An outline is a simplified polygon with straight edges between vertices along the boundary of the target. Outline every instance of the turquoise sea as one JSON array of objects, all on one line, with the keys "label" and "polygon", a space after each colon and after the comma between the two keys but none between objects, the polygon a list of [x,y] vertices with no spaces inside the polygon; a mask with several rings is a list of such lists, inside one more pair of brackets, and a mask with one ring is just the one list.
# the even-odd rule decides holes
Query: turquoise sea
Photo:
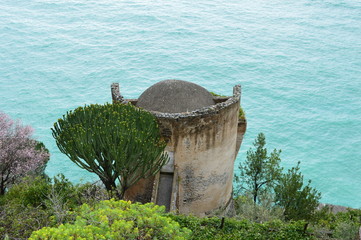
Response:
[{"label": "turquoise sea", "polygon": [[194,82],[212,91],[225,95],[231,95],[233,85],[242,84],[242,104],[248,120],[248,129],[236,163],[245,159],[247,150],[259,132],[265,133],[269,149],[282,149],[283,166],[288,169],[301,160],[301,169],[306,179],[312,179],[312,185],[323,193],[322,202],[361,208],[361,2],[357,0],[258,0],[168,1],[152,0],[148,1],[82,0],[1,0],[0,5],[0,110],[34,128],[36,137],[50,149],[52,155],[46,171],[51,176],[62,173],[75,182],[97,179],[79,168],[59,152],[52,137],[50,129],[53,123],[67,111],[86,104],[111,102],[110,83],[120,82],[122,94],[129,98],[136,98],[147,88],[158,81],[166,79],[180,79]]}]

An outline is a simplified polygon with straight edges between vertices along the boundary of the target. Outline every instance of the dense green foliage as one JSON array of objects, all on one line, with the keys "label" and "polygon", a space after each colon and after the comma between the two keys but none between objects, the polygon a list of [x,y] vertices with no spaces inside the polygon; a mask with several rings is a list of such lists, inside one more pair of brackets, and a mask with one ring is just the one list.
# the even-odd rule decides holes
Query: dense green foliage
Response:
[{"label": "dense green foliage", "polygon": [[179,224],[164,215],[165,208],[150,203],[144,205],[137,203],[131,205],[131,202],[121,201],[108,200],[100,202],[93,207],[85,204],[75,211],[76,220],[72,223],[67,223],[56,228],[47,227],[33,233],[29,239],[37,240],[44,239],[85,239],[165,239],[188,239],[190,232],[187,228],[180,228]]},{"label": "dense green foliage", "polygon": [[264,133],[260,133],[254,143],[255,151],[251,147],[247,152],[247,158],[243,165],[242,163],[239,164],[240,176],[236,175],[235,178],[238,185],[238,194],[242,190],[244,190],[245,194],[252,194],[254,203],[260,202],[260,196],[270,191],[275,185],[281,175],[282,169],[280,166],[280,160],[279,156],[281,151],[275,149],[269,156],[265,147],[266,142]]},{"label": "dense green foliage", "polygon": [[332,207],[326,206],[320,210],[316,211],[313,220],[311,227],[317,237],[321,239],[333,239],[331,238],[353,240],[357,239],[358,233],[361,223],[361,209],[349,209],[345,212],[332,213]]},{"label": "dense green foliage", "polygon": [[241,162],[239,166],[240,175],[235,177],[238,189],[235,190],[236,196],[243,190],[243,197],[246,200],[252,195],[254,206],[250,206],[247,200],[243,204],[237,204],[238,215],[242,215],[246,216],[250,219],[257,221],[262,221],[262,219],[273,219],[274,214],[279,214],[281,208],[283,216],[286,221],[291,220],[303,220],[310,221],[314,216],[315,211],[318,206],[321,195],[318,191],[310,186],[311,180],[304,187],[303,176],[300,171],[299,162],[297,166],[290,169],[286,173],[282,173],[283,168],[280,165],[280,155],[281,151],[274,149],[269,156],[265,147],[266,142],[264,134],[260,133],[257,137],[254,143],[255,151],[252,148],[247,151],[247,158],[243,165]]},{"label": "dense green foliage", "polygon": [[30,205],[35,207],[42,205],[42,201],[45,199],[47,194],[50,190],[51,186],[50,179],[38,177],[33,177],[29,176],[23,178],[20,182],[12,186],[9,190],[4,196],[0,198],[0,201],[2,205],[10,202],[14,204],[22,205],[26,206]]},{"label": "dense green foliage", "polygon": [[307,232],[304,232],[304,222],[300,221],[299,222],[285,223],[279,220],[272,221],[264,223],[255,223],[248,220],[237,220],[230,218],[226,218],[222,227],[222,219],[217,217],[209,218],[198,218],[193,216],[175,215],[168,215],[183,227],[186,227],[192,230],[192,234],[191,239],[197,240],[210,239],[244,240],[255,239],[261,240],[282,239],[293,239],[297,240],[306,239],[312,239],[311,235]]},{"label": "dense green foliage", "polygon": [[31,232],[44,226],[48,226],[51,213],[48,209],[46,209],[44,201],[46,197],[46,193],[50,190],[50,186],[49,181],[38,177],[34,179],[28,177],[19,183],[12,186],[4,196],[0,198],[0,239],[6,235],[15,238],[27,237],[30,236]]},{"label": "dense green foliage", "polygon": [[[226,218],[222,228],[222,221],[219,217],[207,218],[200,218],[189,216],[167,214],[163,212],[163,207],[153,207],[151,203],[145,206],[138,204],[131,204],[134,212],[121,213],[133,220],[142,218],[154,210],[156,217],[150,216],[150,223],[143,221],[144,225],[138,228],[138,232],[145,231],[140,229],[156,228],[157,230],[169,232],[169,229],[160,230],[162,226],[170,224],[186,234],[180,235],[184,237],[189,236],[190,239],[307,239],[311,238],[324,239],[354,239],[360,225],[361,215],[361,210],[351,210],[345,213],[332,214],[327,208],[317,211],[306,232],[304,233],[305,221],[283,222],[282,212],[280,208],[269,203],[265,203],[266,197],[262,203],[255,205],[252,197],[241,196],[235,199],[237,214],[232,218]],[[84,214],[85,218],[91,216],[99,216],[92,212],[100,212],[102,207],[93,207],[108,197],[106,191],[96,184],[90,184],[74,185],[60,175],[54,179],[34,178],[27,177],[20,182],[12,186],[6,194],[0,198],[0,240],[8,235],[10,239],[27,239],[33,231],[46,227],[68,231],[74,230],[78,216]],[[120,231],[126,234],[133,234],[137,233],[136,229],[129,230],[129,225],[124,222],[118,226]],[[168,219],[163,222],[164,217],[168,217],[179,223],[180,228]],[[193,232],[188,236],[184,227],[189,228]],[[96,224],[86,228],[96,230]],[[258,215],[256,221],[252,221],[254,214]],[[86,202],[82,210],[77,209]],[[124,206],[130,206],[128,201]],[[117,213],[116,209],[110,214]],[[157,239],[165,239],[160,237]]]},{"label": "dense green foliage", "polygon": [[315,189],[310,186],[311,181],[308,181],[308,183],[305,187],[303,181],[303,176],[300,170],[299,166],[300,162],[298,162],[297,166],[289,169],[287,173],[283,174],[280,179],[279,182],[275,188],[275,196],[276,204],[284,208],[284,215],[286,220],[301,220],[299,219],[307,220],[311,220],[317,207],[318,207],[321,194]]},{"label": "dense green foliage", "polygon": [[72,216],[69,216],[69,210],[74,208],[84,203],[93,204],[108,197],[105,190],[101,189],[98,185],[89,183],[80,185],[73,185],[60,174],[51,181],[49,178],[33,177],[28,177],[24,178],[18,183],[12,186],[6,194],[0,198],[0,240],[6,235],[12,238],[28,238],[32,232],[46,226],[55,226],[68,220]]},{"label": "dense green foliage", "polygon": [[242,107],[240,107],[239,112],[239,117],[238,115],[239,119],[244,120],[246,119],[246,116],[244,111]]},{"label": "dense green foliage", "polygon": [[276,220],[284,220],[283,214],[283,210],[281,207],[275,206],[273,198],[268,198],[263,195],[261,202],[257,204],[255,204],[251,195],[247,196],[239,196],[234,199],[235,207],[235,211],[236,213],[234,217],[237,219],[244,219],[253,221],[258,222],[264,222]]},{"label": "dense green foliage", "polygon": [[116,195],[121,199],[125,190],[142,178],[146,178],[157,173],[164,164],[168,161],[168,156],[163,152],[166,144],[161,138],[157,122],[154,116],[150,113],[135,107],[129,104],[106,104],[104,105],[92,105],[78,108],[69,112],[56,122],[52,130],[53,135],[60,150],[65,154],[80,167],[98,175],[100,179],[104,184],[107,190],[111,191],[115,191]]}]

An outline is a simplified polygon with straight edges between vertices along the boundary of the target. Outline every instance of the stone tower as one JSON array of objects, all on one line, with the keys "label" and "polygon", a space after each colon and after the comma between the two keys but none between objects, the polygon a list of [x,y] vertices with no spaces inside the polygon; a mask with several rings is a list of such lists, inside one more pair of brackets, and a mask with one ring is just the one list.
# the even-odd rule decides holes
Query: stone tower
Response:
[{"label": "stone tower", "polygon": [[241,144],[246,128],[246,121],[239,118],[240,100],[241,90],[239,84],[233,88],[233,96],[227,97],[215,97],[204,88],[193,83],[179,80],[164,80],[148,88],[138,99],[123,99],[119,92],[119,87],[116,83],[112,85],[112,91],[113,101],[131,102],[135,106],[141,107],[155,115],[159,122],[162,136],[167,142],[166,150],[171,160],[163,167],[158,175],[149,179],[143,179],[126,191],[125,197],[130,200],[144,202],[154,202],[160,205],[165,205],[167,210],[187,214],[191,213],[200,216],[204,216],[215,210],[225,210],[232,202],[232,189],[234,162]]}]

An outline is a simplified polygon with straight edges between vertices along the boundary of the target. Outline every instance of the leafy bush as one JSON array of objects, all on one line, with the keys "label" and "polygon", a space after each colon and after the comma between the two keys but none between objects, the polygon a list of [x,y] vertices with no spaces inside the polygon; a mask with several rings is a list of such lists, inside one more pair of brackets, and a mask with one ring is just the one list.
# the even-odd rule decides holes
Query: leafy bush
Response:
[{"label": "leafy bush", "polygon": [[51,214],[45,207],[44,200],[46,199],[46,195],[50,188],[50,181],[39,177],[34,178],[32,177],[25,177],[17,184],[13,185],[5,195],[0,198],[0,238],[6,235],[16,238],[20,238],[28,236],[32,233],[31,232],[44,226],[48,226],[49,218]]},{"label": "leafy bush", "polygon": [[296,166],[288,170],[288,172],[282,175],[278,183],[278,184],[275,188],[276,204],[284,208],[284,215],[286,220],[311,220],[314,216],[314,214],[318,206],[321,195],[316,189],[310,186],[311,181],[309,180],[307,185],[304,185],[303,180],[303,176],[301,172],[299,167],[300,161]]},{"label": "leafy bush", "polygon": [[337,225],[333,234],[333,237],[339,239],[352,240],[357,239],[358,232],[359,228],[359,225],[354,223],[355,222],[342,222]]},{"label": "leafy bush", "polygon": [[0,197],[0,240],[7,235],[12,238],[28,238],[32,232],[46,226],[56,226],[59,224],[72,219],[72,217],[69,213],[70,210],[84,203],[94,204],[98,200],[106,199],[108,196],[106,191],[95,184],[88,184],[74,185],[70,182],[62,175],[58,175],[52,179],[46,178],[28,176],[24,178],[16,184],[12,186],[6,194]]},{"label": "leafy bush", "polygon": [[234,199],[235,205],[235,214],[236,212],[235,219],[244,219],[251,220],[257,222],[265,222],[275,220],[283,220],[283,209],[277,206],[274,206],[273,199],[270,197],[262,196],[260,204],[255,204],[251,196],[239,196]]},{"label": "leafy bush", "polygon": [[239,112],[239,119],[244,120],[246,119],[246,116],[244,111],[242,107],[240,107]]},{"label": "leafy bush", "polygon": [[281,151],[274,149],[270,155],[265,147],[266,142],[264,133],[259,133],[253,144],[254,148],[250,148],[247,152],[247,157],[245,163],[239,163],[240,175],[235,175],[235,180],[238,186],[235,192],[238,193],[242,190],[244,190],[246,194],[252,194],[254,203],[261,202],[260,196],[265,195],[272,192],[274,186],[280,177],[283,169],[280,165],[280,155]]},{"label": "leafy bush", "polygon": [[51,183],[49,179],[38,177],[27,176],[22,179],[17,184],[13,185],[5,195],[0,198],[0,205],[7,204],[29,206],[35,207],[44,206],[44,201],[47,197],[47,193],[48,194],[51,187]]},{"label": "leafy bush", "polygon": [[8,236],[12,239],[25,239],[30,236],[33,231],[41,228],[45,226],[53,225],[50,220],[51,212],[41,207],[37,207],[29,206],[25,207],[20,205],[13,205],[9,204],[4,206],[0,206],[0,239],[2,239],[6,236]]},{"label": "leafy bush", "polygon": [[100,182],[97,182],[93,183],[89,183],[79,184],[75,186],[73,194],[77,197],[75,197],[76,201],[75,200],[76,205],[80,205],[84,203],[87,203],[91,205],[95,204],[100,201],[110,199],[110,195],[109,194],[104,187]]},{"label": "leafy bush", "polygon": [[349,209],[345,212],[332,213],[330,208],[327,206],[316,212],[313,225],[314,231],[317,236],[326,233],[328,237],[332,237],[338,239],[356,239],[361,221],[361,209]]},{"label": "leafy bush", "polygon": [[222,219],[216,217],[208,218],[200,218],[192,216],[177,215],[169,214],[171,218],[179,223],[181,227],[186,227],[192,230],[191,239],[197,240],[210,239],[244,240],[255,239],[261,240],[284,239],[296,239],[294,240],[310,239],[314,238],[309,234],[304,232],[304,227],[305,223],[301,221],[289,223],[284,223],[279,220],[272,221],[261,224],[262,223],[256,223],[246,220],[238,220],[230,218],[226,218],[222,227]]},{"label": "leafy bush", "polygon": [[47,227],[34,232],[29,239],[63,239],[67,238],[82,239],[180,239],[187,239],[191,232],[185,228],[180,228],[179,224],[168,217],[164,216],[164,207],[155,205],[150,203],[143,205],[138,203],[132,204],[126,201],[105,200],[92,207],[86,204],[82,205],[78,210],[74,212],[76,219],[73,223],[67,223],[56,228]]},{"label": "leafy bush", "polygon": [[44,208],[51,205],[51,202],[55,200],[59,202],[60,198],[69,208],[74,208],[84,203],[93,203],[100,200],[108,199],[108,195],[105,189],[96,184],[87,183],[75,185],[73,184],[61,174],[59,174],[52,179],[39,177],[27,176],[20,180],[17,184],[13,185],[5,195],[0,198],[0,205],[7,204],[15,204],[25,206],[32,205],[30,206],[37,207],[41,206]]}]

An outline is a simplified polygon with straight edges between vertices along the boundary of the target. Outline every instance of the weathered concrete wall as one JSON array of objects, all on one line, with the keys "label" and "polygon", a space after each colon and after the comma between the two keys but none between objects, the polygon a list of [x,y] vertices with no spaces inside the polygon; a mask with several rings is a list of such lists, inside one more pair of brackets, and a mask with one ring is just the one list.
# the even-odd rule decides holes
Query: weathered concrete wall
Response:
[{"label": "weathered concrete wall", "polygon": [[[168,113],[152,112],[159,121],[162,135],[168,142],[166,150],[173,153],[174,168],[171,197],[170,210],[175,210],[185,214],[191,213],[199,216],[203,216],[215,210],[225,208],[230,202],[232,195],[232,189],[234,166],[234,162],[243,138],[246,128],[246,121],[237,119],[239,115],[240,95],[240,86],[235,86],[233,97],[228,97],[214,98],[217,104],[194,111],[185,113]],[[157,203],[157,196],[159,175],[154,179],[143,180],[126,191],[126,199],[144,202],[150,199]],[[136,105],[136,99],[123,100]]]},{"label": "weathered concrete wall", "polygon": [[236,155],[236,146],[239,104],[235,103],[225,108],[220,110],[215,113],[210,114],[178,119],[160,119],[162,128],[169,129],[172,134],[168,145],[174,152],[174,160],[178,170],[178,178],[176,179],[178,186],[177,201],[174,201],[179,212],[187,214],[190,213],[201,216],[213,210],[226,206],[230,199],[232,192],[233,170],[234,162]]}]

